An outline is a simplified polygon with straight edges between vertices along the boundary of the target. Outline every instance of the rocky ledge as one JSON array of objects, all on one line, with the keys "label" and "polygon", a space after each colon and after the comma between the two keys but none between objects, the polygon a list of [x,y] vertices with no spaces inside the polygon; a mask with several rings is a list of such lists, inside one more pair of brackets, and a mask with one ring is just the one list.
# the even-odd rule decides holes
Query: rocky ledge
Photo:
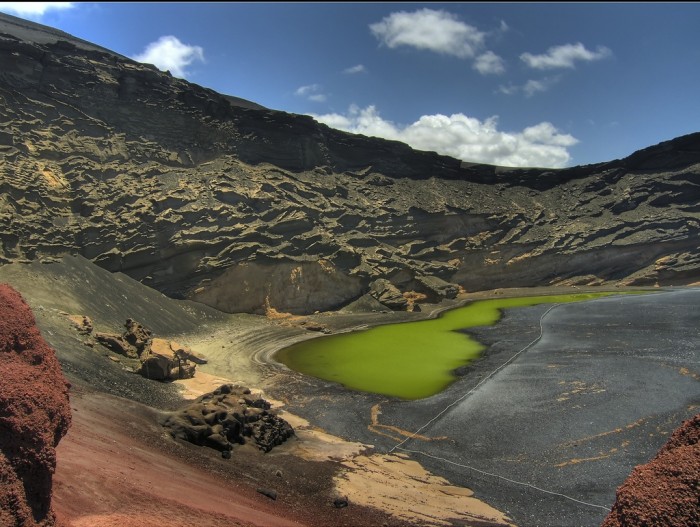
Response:
[{"label": "rocky ledge", "polygon": [[0,526],[49,527],[57,522],[51,506],[52,477],[56,467],[55,447],[68,430],[71,420],[67,383],[54,352],[44,340],[36,326],[33,314],[20,295],[7,285],[0,285]]}]

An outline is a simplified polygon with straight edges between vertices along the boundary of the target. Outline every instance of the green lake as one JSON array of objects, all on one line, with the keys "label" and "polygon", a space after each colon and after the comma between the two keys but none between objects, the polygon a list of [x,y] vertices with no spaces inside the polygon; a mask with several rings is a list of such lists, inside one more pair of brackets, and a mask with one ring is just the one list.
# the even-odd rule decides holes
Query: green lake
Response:
[{"label": "green lake", "polygon": [[480,356],[485,347],[465,333],[457,331],[466,328],[495,324],[501,317],[501,309],[549,303],[561,303],[583,301],[610,295],[614,292],[495,299],[479,301],[444,312],[436,319],[378,326],[367,330],[311,339],[281,350],[274,358],[292,369],[317,378],[340,383],[349,388],[412,400],[428,397],[443,390],[458,378],[452,371]]}]

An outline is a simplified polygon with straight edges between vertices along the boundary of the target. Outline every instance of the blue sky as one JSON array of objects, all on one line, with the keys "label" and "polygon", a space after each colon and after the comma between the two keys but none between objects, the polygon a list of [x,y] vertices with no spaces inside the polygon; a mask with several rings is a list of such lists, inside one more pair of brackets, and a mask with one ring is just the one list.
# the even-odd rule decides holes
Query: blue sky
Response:
[{"label": "blue sky", "polygon": [[436,151],[466,160],[514,166],[570,166],[613,160],[656,143],[700,130],[700,3],[205,3],[76,3],[19,11],[10,3],[0,3],[0,10],[52,26],[135,59],[150,62],[192,82],[278,110],[312,115],[326,124],[350,131],[401,140],[419,149]]}]

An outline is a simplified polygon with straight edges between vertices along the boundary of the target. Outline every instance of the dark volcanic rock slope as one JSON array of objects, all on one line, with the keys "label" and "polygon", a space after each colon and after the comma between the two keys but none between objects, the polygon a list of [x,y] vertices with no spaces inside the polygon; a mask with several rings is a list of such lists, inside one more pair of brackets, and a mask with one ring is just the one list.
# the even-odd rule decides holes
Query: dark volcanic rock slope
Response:
[{"label": "dark volcanic rock slope", "polygon": [[560,170],[513,169],[467,164],[437,154],[415,151],[400,143],[347,134],[328,128],[307,117],[269,110],[198,86],[54,31],[0,14],[0,261],[50,260],[63,253],[79,253],[107,269],[124,272],[172,296],[196,299],[227,311],[263,312],[267,307],[299,313],[338,307],[366,293],[375,279],[388,278],[401,292],[418,291],[436,299],[455,290],[444,282],[458,284],[467,290],[554,284],[675,284],[699,279],[698,224],[700,217],[700,133],[682,137],[612,162]]}]

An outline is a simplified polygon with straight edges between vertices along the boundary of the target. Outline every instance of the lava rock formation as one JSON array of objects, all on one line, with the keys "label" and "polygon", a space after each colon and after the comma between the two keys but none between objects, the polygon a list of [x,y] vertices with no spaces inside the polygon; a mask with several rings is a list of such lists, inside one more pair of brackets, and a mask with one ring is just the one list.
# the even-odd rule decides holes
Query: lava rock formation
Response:
[{"label": "lava rock formation", "polygon": [[206,446],[221,451],[225,457],[229,457],[234,445],[250,443],[255,444],[261,451],[268,452],[294,435],[294,430],[287,422],[270,410],[271,404],[261,397],[252,395],[248,388],[227,384],[221,386],[213,392],[203,395],[183,409],[168,416],[163,423],[174,438],[185,440],[200,446]]},{"label": "lava rock formation", "polygon": [[52,477],[56,467],[56,446],[68,430],[71,420],[67,383],[53,350],[41,336],[29,307],[15,290],[4,284],[0,286],[0,526],[47,527],[56,524],[55,514],[51,508]]},{"label": "lava rock formation", "polygon": [[672,435],[650,463],[636,467],[624,484],[618,489],[615,504],[601,527],[687,527],[693,525],[700,525],[700,414],[683,423]]}]

